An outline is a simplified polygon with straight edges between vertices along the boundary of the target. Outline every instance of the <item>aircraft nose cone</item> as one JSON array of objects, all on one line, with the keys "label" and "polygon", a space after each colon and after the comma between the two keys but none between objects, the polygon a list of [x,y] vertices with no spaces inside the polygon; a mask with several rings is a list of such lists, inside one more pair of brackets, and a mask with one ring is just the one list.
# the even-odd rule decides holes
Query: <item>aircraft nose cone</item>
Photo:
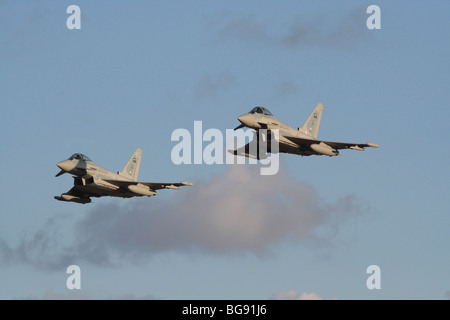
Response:
[{"label": "aircraft nose cone", "polygon": [[249,127],[253,126],[254,118],[252,114],[247,113],[242,115],[237,118],[241,123]]},{"label": "aircraft nose cone", "polygon": [[75,165],[73,164],[71,160],[65,160],[56,164],[60,169],[64,171],[69,172],[74,169]]}]

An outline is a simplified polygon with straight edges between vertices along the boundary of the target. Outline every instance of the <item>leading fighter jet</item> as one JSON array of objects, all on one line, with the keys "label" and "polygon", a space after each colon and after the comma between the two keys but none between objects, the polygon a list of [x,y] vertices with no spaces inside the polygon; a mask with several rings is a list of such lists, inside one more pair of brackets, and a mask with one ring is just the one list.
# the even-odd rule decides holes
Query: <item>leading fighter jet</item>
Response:
[{"label": "leading fighter jet", "polygon": [[122,171],[115,173],[103,168],[95,163],[86,155],[79,153],[74,154],[66,160],[56,163],[61,170],[56,176],[57,177],[65,173],[69,173],[73,175],[74,179],[74,187],[66,193],[53,197],[57,200],[80,203],[84,204],[92,202],[90,197],[110,196],[115,197],[129,198],[136,196],[152,196],[156,195],[158,189],[178,189],[182,186],[191,186],[194,184],[188,182],[170,183],[141,182],[137,181],[142,153],[142,149],[138,148],[125,166]]},{"label": "leading fighter jet", "polygon": [[[265,108],[259,106],[254,108],[248,113],[242,115],[237,118],[241,123],[235,130],[246,127],[257,130],[254,140],[261,136],[257,133],[261,129],[267,129],[267,138],[271,138],[270,130],[279,129],[279,153],[286,153],[296,154],[304,156],[317,155],[337,156],[339,153],[338,149],[350,149],[363,151],[365,147],[371,147],[378,148],[379,146],[373,143],[352,143],[328,141],[317,139],[320,122],[323,109],[323,105],[319,103],[301,128],[295,129],[282,122],[273,116],[271,112]],[[255,156],[252,152],[252,148],[248,146],[254,141],[251,142],[236,150],[229,150],[235,155],[240,155],[252,158],[262,159],[267,155],[260,155],[259,153]],[[267,152],[271,152],[270,147],[272,143],[267,143]]]}]

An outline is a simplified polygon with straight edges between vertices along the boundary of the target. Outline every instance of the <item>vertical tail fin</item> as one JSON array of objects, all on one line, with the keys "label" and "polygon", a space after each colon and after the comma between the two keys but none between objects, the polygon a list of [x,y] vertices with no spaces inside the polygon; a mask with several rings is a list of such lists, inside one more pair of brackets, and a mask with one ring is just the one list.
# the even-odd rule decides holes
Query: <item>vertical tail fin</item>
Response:
[{"label": "vertical tail fin", "polygon": [[138,148],[125,166],[123,170],[121,172],[117,173],[122,176],[134,180],[132,181],[137,181],[139,170],[141,159],[142,153],[142,149]]},{"label": "vertical tail fin", "polygon": [[318,104],[312,113],[304,124],[302,128],[299,128],[299,131],[308,135],[311,136],[316,139],[317,138],[320,122],[323,109],[323,105],[319,102]]}]

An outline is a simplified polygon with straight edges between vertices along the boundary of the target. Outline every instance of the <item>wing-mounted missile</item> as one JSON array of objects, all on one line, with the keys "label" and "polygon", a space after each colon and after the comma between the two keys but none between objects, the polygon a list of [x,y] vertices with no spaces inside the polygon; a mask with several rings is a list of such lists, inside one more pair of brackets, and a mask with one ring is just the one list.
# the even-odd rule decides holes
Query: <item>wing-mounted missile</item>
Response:
[{"label": "wing-mounted missile", "polygon": [[360,147],[356,145],[354,146],[350,146],[349,148],[353,150],[363,151],[366,150],[362,147]]},{"label": "wing-mounted missile", "polygon": [[128,188],[131,192],[144,196],[153,196],[157,194],[157,193],[149,188],[149,187],[142,184],[138,184],[136,185],[129,185]]},{"label": "wing-mounted missile", "polygon": [[378,144],[372,143],[367,142],[364,146],[364,144],[351,146],[348,148],[355,150],[363,151],[366,149],[363,147],[369,147],[378,148],[379,146]]},{"label": "wing-mounted missile", "polygon": [[56,196],[54,197],[56,200],[70,202],[74,202],[83,204],[90,203],[92,199],[88,198],[84,198],[68,194],[63,194],[60,196]]},{"label": "wing-mounted missile", "polygon": [[175,184],[165,185],[164,188],[169,189],[171,189],[180,190],[180,186],[193,186],[193,184],[189,182],[183,181],[182,182]]},{"label": "wing-mounted missile", "polygon": [[312,150],[320,154],[331,156],[336,156],[340,153],[338,151],[332,148],[328,145],[322,142],[319,143],[321,144],[311,144],[310,147]]},{"label": "wing-mounted missile", "polygon": [[176,186],[172,184],[173,185],[166,185],[165,188],[167,189],[171,189],[180,190],[180,187]]}]

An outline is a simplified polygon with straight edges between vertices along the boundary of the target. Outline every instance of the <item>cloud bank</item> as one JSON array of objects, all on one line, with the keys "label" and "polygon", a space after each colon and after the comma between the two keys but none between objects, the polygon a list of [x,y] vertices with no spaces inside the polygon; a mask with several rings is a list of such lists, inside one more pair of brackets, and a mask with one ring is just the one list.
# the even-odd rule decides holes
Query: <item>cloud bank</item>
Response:
[{"label": "cloud bank", "polygon": [[264,23],[257,21],[251,16],[236,18],[224,24],[218,33],[221,38],[225,40],[236,40],[248,43],[258,43],[272,46],[288,48],[294,48],[306,46],[325,48],[353,48],[361,42],[364,38],[368,36],[366,25],[367,14],[365,7],[358,7],[351,10],[341,17],[323,15],[310,18],[307,20],[295,19],[290,22],[287,28],[278,32],[274,25],[269,22]]},{"label": "cloud bank", "polygon": [[[204,181],[197,181],[194,186],[180,191],[173,202],[163,202],[155,198],[142,198],[127,202],[127,205],[119,205],[120,201],[101,199],[78,220],[68,227],[67,222],[60,219],[49,219],[43,227],[30,237],[22,240],[15,246],[10,246],[4,240],[0,241],[0,256],[2,264],[17,262],[32,264],[39,268],[48,269],[60,268],[75,263],[88,262],[96,265],[107,266],[125,262],[138,262],[149,258],[153,255],[166,252],[217,254],[228,254],[251,253],[257,255],[268,254],[273,246],[285,241],[296,242],[314,239],[322,241],[328,237],[332,238],[343,221],[363,212],[352,196],[344,197],[331,204],[323,201],[313,187],[292,179],[282,168],[275,176],[260,176],[258,166],[242,165],[229,165],[223,173]],[[72,238],[67,244],[67,236],[60,233],[61,227],[68,228],[74,232]],[[319,237],[315,231],[319,228],[332,231]]]},{"label": "cloud bank", "polygon": [[[269,298],[272,300],[325,300],[315,292],[307,293],[308,292],[299,293],[295,290],[293,289],[289,289],[286,291],[281,291],[274,294]],[[333,297],[333,301],[334,300],[338,299],[335,297]]]}]

